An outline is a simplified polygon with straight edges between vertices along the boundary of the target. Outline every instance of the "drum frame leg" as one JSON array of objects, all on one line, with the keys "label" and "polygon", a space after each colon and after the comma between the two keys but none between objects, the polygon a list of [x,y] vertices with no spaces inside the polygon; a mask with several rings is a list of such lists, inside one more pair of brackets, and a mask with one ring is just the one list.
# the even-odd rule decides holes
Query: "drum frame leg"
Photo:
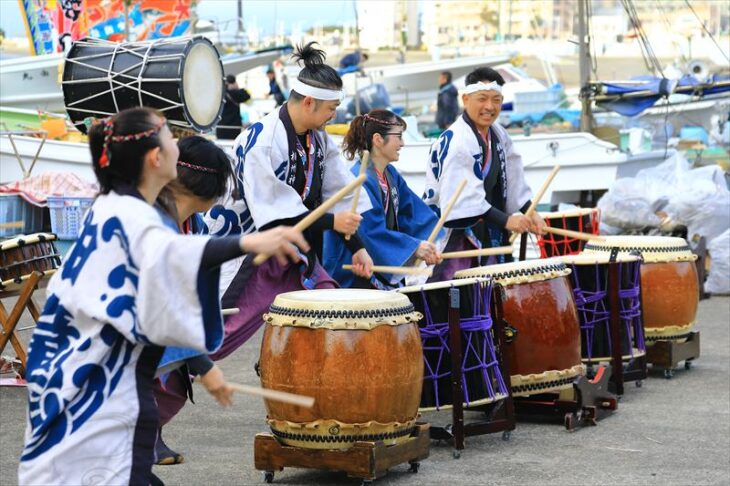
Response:
[{"label": "drum frame leg", "polygon": [[524,420],[562,422],[567,430],[571,431],[578,427],[589,425],[597,425],[598,420],[603,419],[618,408],[618,398],[608,388],[611,371],[611,365],[599,366],[595,379],[591,380],[584,376],[578,376],[573,383],[573,387],[560,393],[548,393],[515,398],[514,402],[518,420]]},{"label": "drum frame leg", "polygon": [[[464,423],[464,413],[463,400],[455,400],[452,409],[452,424],[445,426],[430,426],[430,438],[434,440],[454,440],[453,456],[458,459],[465,447],[464,442],[465,437],[501,432],[504,440],[508,440],[516,425],[515,409],[510,387],[507,386],[508,397],[489,404],[465,408],[469,411],[476,411],[484,413],[487,419],[468,423]],[[460,297],[458,288],[452,288],[449,292],[449,311],[448,315],[449,329],[449,346],[451,351],[452,367],[452,397],[463,397],[462,380],[462,353],[460,307]],[[510,377],[510,371],[504,358],[505,334],[505,323],[503,319],[502,303],[505,297],[503,287],[495,282],[493,288],[492,311],[493,329],[498,363],[503,376]]]},{"label": "drum frame leg", "polygon": [[39,282],[43,276],[41,272],[34,271],[24,283],[20,290],[17,294],[18,298],[10,314],[8,314],[2,302],[2,298],[15,294],[4,295],[0,291],[0,323],[3,327],[0,331],[0,355],[2,354],[9,340],[21,364],[21,368],[17,373],[24,379],[27,365],[27,353],[22,343],[16,335],[15,329],[26,307],[36,323],[40,316],[38,309],[32,299],[33,294],[37,288]]},{"label": "drum frame leg", "polygon": [[408,440],[388,447],[381,442],[356,442],[351,448],[343,450],[332,450],[310,449],[284,445],[271,434],[267,433],[256,434],[254,442],[254,467],[264,472],[266,483],[272,482],[276,471],[280,471],[287,467],[305,468],[332,471],[343,471],[350,477],[362,479],[365,484],[387,474],[389,469],[400,464],[409,463],[409,472],[418,473],[420,462],[429,456],[429,424],[417,423],[412,434]]},{"label": "drum frame leg", "polygon": [[612,258],[608,265],[608,293],[610,317],[609,322],[610,337],[612,344],[611,368],[613,371],[610,377],[610,391],[620,396],[625,394],[625,382],[630,381],[640,382],[648,376],[646,360],[645,355],[635,357],[625,367],[623,362],[621,346],[622,338],[626,331],[621,322],[620,282],[619,264]]}]

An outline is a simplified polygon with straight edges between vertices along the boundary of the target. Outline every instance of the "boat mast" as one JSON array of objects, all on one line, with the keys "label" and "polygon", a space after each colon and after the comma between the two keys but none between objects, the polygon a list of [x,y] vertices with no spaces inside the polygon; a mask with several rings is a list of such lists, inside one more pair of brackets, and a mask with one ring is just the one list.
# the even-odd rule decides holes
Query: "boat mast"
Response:
[{"label": "boat mast", "polygon": [[590,68],[591,64],[589,38],[587,31],[587,24],[586,19],[587,15],[586,2],[589,0],[578,0],[578,20],[579,54],[580,92],[581,107],[580,124],[580,130],[589,133],[593,131],[593,121],[591,109],[591,102],[589,94]]}]

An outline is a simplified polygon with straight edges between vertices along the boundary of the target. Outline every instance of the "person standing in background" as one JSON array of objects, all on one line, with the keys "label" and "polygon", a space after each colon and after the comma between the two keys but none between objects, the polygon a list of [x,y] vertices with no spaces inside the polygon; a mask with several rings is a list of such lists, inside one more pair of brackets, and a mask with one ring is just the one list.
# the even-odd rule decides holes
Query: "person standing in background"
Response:
[{"label": "person standing in background", "polygon": [[277,107],[282,105],[286,100],[284,95],[276,79],[275,71],[272,69],[267,70],[267,75],[269,82],[269,86],[270,90],[268,94],[269,96],[273,96],[276,102]]},{"label": "person standing in background", "polygon": [[225,79],[225,102],[218,128],[216,128],[216,136],[220,139],[234,139],[241,133],[242,123],[239,104],[248,101],[251,97],[249,93],[244,89],[239,88],[235,76],[228,74]]},{"label": "person standing in background", "polygon": [[458,102],[458,91],[452,83],[452,72],[445,71],[440,74],[439,81],[439,90],[437,100],[437,105],[436,122],[439,128],[443,130],[447,129],[457,118],[459,109]]}]

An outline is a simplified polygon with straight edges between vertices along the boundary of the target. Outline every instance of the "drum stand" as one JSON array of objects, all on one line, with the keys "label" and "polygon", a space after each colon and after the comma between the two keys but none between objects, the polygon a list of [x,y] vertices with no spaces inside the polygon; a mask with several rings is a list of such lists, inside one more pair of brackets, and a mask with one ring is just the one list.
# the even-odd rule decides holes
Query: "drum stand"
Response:
[{"label": "drum stand", "polygon": [[693,331],[687,334],[685,342],[679,342],[675,340],[662,340],[656,341],[651,346],[647,346],[647,361],[654,367],[663,369],[665,379],[671,379],[674,375],[674,370],[680,362],[684,361],[684,369],[689,370],[692,365],[692,361],[700,356],[700,331]]},{"label": "drum stand", "polygon": [[[474,422],[464,423],[464,411],[463,400],[453,400],[452,413],[452,424],[441,427],[432,426],[430,430],[430,438],[436,440],[454,440],[453,456],[458,459],[461,455],[461,451],[465,448],[464,437],[489,434],[502,431],[502,440],[509,440],[511,433],[515,428],[515,415],[511,389],[507,386],[508,396],[504,399],[489,404],[472,407],[466,407],[466,411],[476,411],[483,412],[488,419]],[[458,288],[450,288],[449,293],[449,309],[448,313],[449,333],[449,345],[451,352],[451,361],[452,397],[463,397],[462,378],[462,350],[460,318],[460,297]],[[503,289],[501,285],[494,284],[494,297],[492,307],[493,328],[497,357],[503,376],[509,377],[510,373],[503,355],[505,340],[505,329],[502,313]]]},{"label": "drum stand", "polygon": [[[621,304],[619,294],[620,289],[619,264],[613,260],[608,262],[608,287],[609,309],[610,314],[609,323],[610,338],[612,343],[611,370],[613,371],[610,375],[609,390],[617,395],[622,396],[625,392],[625,382],[634,381],[637,387],[642,387],[642,380],[647,379],[647,355],[633,357],[628,363],[624,364],[622,356],[621,346],[623,334],[626,332],[621,321]],[[588,364],[588,377],[594,377],[592,366]]]},{"label": "drum stand", "polygon": [[[23,345],[16,334],[16,327],[20,319],[24,309],[28,309],[34,321],[38,320],[40,316],[38,308],[32,300],[32,296],[35,291],[44,274],[34,270],[23,283],[19,290],[15,291],[6,291],[0,290],[0,323],[2,327],[0,331],[0,356],[9,341],[13,348],[20,363],[20,368],[16,371],[20,377],[24,378],[27,365],[27,353]],[[8,314],[2,301],[2,299],[13,296],[19,296],[10,314]]]},{"label": "drum stand", "polygon": [[268,484],[273,482],[275,471],[281,471],[285,467],[309,468],[331,471],[343,471],[350,477],[362,479],[362,485],[371,484],[373,480],[384,476],[390,468],[407,462],[410,466],[409,471],[417,474],[421,461],[429,456],[429,424],[418,423],[408,440],[388,447],[381,442],[356,442],[351,448],[343,450],[331,450],[309,449],[285,445],[271,434],[267,433],[256,434],[254,442],[254,464],[256,469],[264,471],[264,479]]}]

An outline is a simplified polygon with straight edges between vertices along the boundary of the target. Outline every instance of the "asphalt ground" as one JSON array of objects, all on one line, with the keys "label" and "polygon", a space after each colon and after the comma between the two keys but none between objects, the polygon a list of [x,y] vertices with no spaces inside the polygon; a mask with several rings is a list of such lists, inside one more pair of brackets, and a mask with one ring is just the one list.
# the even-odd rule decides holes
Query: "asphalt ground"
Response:
[{"label": "asphalt ground", "polygon": [[[679,369],[671,380],[665,379],[659,370],[652,370],[640,389],[629,383],[616,412],[595,426],[569,432],[557,424],[519,422],[509,441],[502,441],[500,433],[467,438],[465,450],[459,459],[453,459],[451,444],[431,442],[430,457],[423,461],[418,475],[407,472],[407,465],[395,466],[377,485],[413,485],[488,484],[511,485],[539,484],[580,485],[730,485],[730,298],[714,297],[700,303],[697,328],[701,333],[701,355],[690,371]],[[262,474],[253,466],[253,442],[255,434],[266,431],[264,403],[258,398],[238,394],[233,408],[223,410],[197,385],[196,404],[188,404],[166,428],[163,435],[168,445],[185,456],[185,463],[173,466],[156,466],[153,471],[168,485],[246,485],[263,484]],[[25,424],[26,392],[24,388],[0,387],[0,484],[16,485],[18,458],[22,449]],[[259,384],[253,366],[258,357],[261,331],[234,354],[220,363],[229,380],[250,385]],[[276,473],[274,484],[329,485],[354,485],[360,482],[341,473],[289,468]],[[434,424],[443,425],[451,421],[450,412],[428,413],[424,418]],[[26,315],[21,326],[31,320]],[[480,416],[467,414],[467,420]],[[8,309],[12,301],[4,301]],[[5,354],[13,354],[9,346]]]}]

